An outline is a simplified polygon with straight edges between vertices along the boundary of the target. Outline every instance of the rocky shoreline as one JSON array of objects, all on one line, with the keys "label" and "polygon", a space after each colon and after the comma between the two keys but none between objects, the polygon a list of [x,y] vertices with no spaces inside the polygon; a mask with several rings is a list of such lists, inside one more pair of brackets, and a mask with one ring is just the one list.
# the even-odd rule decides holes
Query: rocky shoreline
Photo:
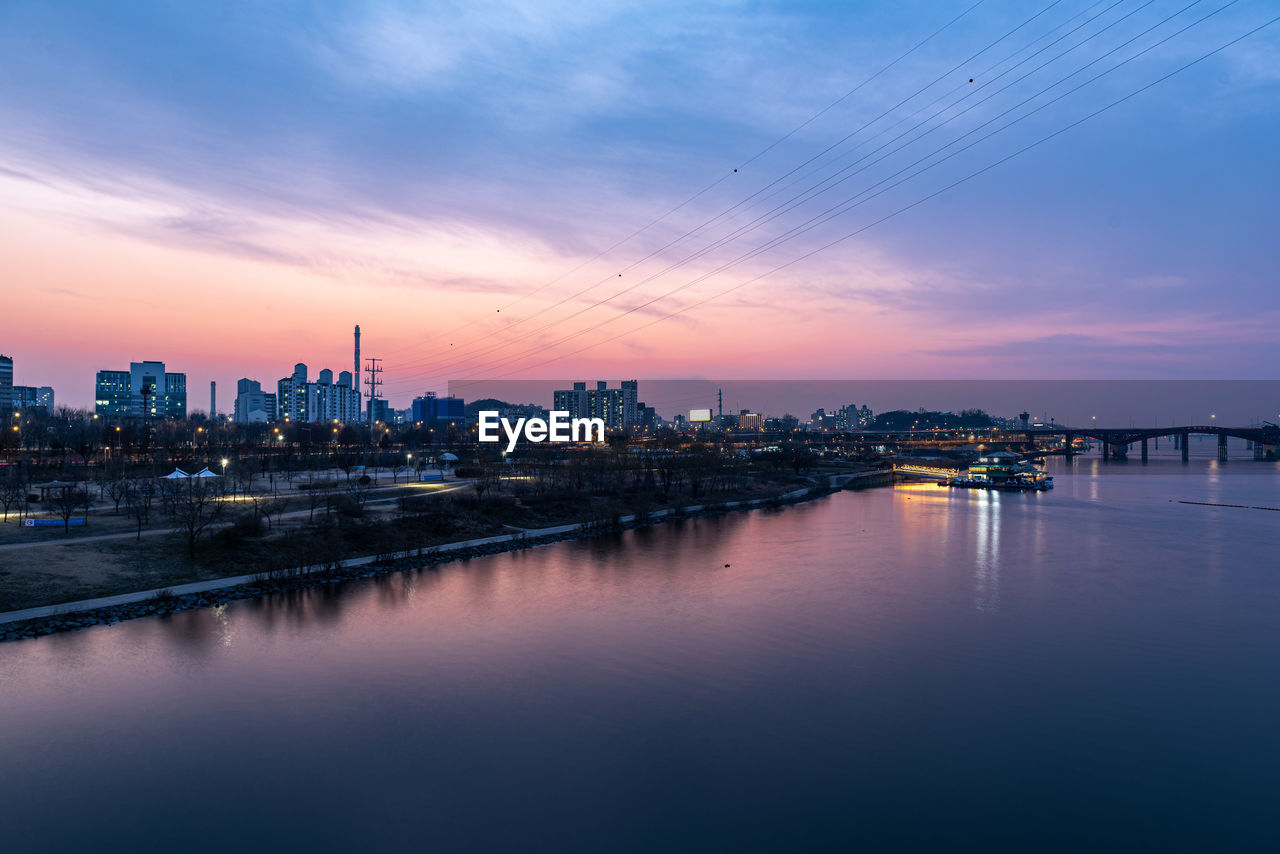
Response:
[{"label": "rocky shoreline", "polygon": [[584,524],[573,530],[534,537],[515,536],[511,539],[462,548],[447,549],[448,545],[417,548],[411,552],[377,556],[372,560],[356,564],[350,561],[327,566],[305,567],[262,576],[249,583],[185,595],[165,595],[163,591],[145,600],[89,610],[67,612],[0,625],[0,642],[20,640],[139,618],[214,607],[234,601],[384,575],[411,569],[433,568],[444,564],[561,542],[586,538],[674,521],[770,507],[778,507],[811,500],[830,494],[833,489],[813,487],[802,492],[748,502],[728,502],[639,519],[622,519],[607,525]]}]

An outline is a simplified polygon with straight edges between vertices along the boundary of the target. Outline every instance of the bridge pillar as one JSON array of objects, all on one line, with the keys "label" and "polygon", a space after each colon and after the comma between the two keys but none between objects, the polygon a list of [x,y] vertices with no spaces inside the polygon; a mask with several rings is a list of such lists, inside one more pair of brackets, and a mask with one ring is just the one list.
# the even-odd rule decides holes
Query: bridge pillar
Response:
[{"label": "bridge pillar", "polygon": [[1177,434],[1180,441],[1181,455],[1182,462],[1187,463],[1189,460],[1189,433],[1184,431],[1183,433]]},{"label": "bridge pillar", "polygon": [[1141,461],[1144,463],[1148,462],[1148,440],[1144,437],[1141,441]]},{"label": "bridge pillar", "polygon": [[1227,462],[1227,436],[1221,433],[1218,437],[1218,460],[1222,462]]},{"label": "bridge pillar", "polygon": [[1252,442],[1253,450],[1253,460],[1260,461],[1265,459],[1265,454],[1264,447],[1261,442]]},{"label": "bridge pillar", "polygon": [[1101,444],[1102,444],[1101,452],[1103,461],[1109,461],[1111,457],[1111,448],[1110,444],[1104,440]]},{"label": "bridge pillar", "polygon": [[1069,461],[1073,456],[1072,436],[1069,434],[1064,434],[1064,455]]}]

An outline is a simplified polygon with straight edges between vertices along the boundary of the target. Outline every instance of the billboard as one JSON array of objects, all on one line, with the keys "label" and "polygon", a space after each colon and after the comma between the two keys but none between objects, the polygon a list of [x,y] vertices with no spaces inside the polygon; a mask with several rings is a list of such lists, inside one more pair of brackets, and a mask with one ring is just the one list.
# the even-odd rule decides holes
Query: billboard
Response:
[{"label": "billboard", "polygon": [[712,420],[712,411],[709,407],[704,409],[691,409],[689,412],[689,422],[708,422]]}]

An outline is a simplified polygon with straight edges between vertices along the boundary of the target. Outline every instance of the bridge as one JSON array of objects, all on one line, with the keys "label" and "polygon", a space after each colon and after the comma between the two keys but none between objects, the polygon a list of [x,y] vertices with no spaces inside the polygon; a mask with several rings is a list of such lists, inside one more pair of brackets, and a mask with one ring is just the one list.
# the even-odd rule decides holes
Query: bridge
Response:
[{"label": "bridge", "polygon": [[[1255,460],[1280,455],[1280,426],[1268,423],[1260,426],[1235,427],[1214,424],[1140,428],[1075,427],[1052,425],[1016,429],[966,428],[904,430],[851,430],[807,435],[806,439],[811,442],[820,437],[837,444],[885,445],[900,448],[952,448],[981,444],[985,450],[1004,449],[1035,453],[1044,439],[1062,437],[1064,448],[1054,453],[1069,457],[1078,454],[1071,443],[1078,438],[1090,439],[1101,444],[1103,459],[1126,458],[1130,445],[1139,444],[1143,462],[1148,459],[1149,441],[1163,437],[1171,439],[1181,452],[1183,462],[1189,460],[1189,438],[1194,435],[1218,436],[1218,459],[1227,460],[1227,438],[1232,437],[1251,442]],[[793,435],[777,434],[778,441],[793,439]],[[753,435],[762,439],[773,436],[767,433]]]},{"label": "bridge", "polygon": [[1274,455],[1280,442],[1280,425],[1265,424],[1259,427],[1236,427],[1213,425],[1192,425],[1180,427],[1138,428],[1092,428],[1044,427],[1027,431],[1028,436],[1062,436],[1064,440],[1064,451],[1067,456],[1072,456],[1072,440],[1080,436],[1101,442],[1103,459],[1127,456],[1128,446],[1140,443],[1142,461],[1147,461],[1149,440],[1165,437],[1173,438],[1176,448],[1180,448],[1183,462],[1189,461],[1189,438],[1193,435],[1210,435],[1218,437],[1218,460],[1227,460],[1227,439],[1232,436],[1252,443],[1255,459],[1264,459],[1268,449]]}]

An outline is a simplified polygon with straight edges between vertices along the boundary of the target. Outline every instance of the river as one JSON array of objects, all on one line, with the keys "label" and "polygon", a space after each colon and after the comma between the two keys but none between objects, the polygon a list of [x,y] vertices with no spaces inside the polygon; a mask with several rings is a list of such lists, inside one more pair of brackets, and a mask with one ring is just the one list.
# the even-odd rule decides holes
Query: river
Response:
[{"label": "river", "polygon": [[1091,458],[1051,464],[1057,489],[1044,494],[1006,494],[912,486],[841,493],[798,506],[705,518],[199,611],[0,645],[0,833],[5,851],[439,850],[586,851],[855,849],[878,850],[1235,850],[1273,847],[1280,760],[1276,729],[1280,714],[1280,512],[1178,503],[1188,501],[1280,507],[1280,472],[1275,464],[1235,460],[1104,464]]}]

